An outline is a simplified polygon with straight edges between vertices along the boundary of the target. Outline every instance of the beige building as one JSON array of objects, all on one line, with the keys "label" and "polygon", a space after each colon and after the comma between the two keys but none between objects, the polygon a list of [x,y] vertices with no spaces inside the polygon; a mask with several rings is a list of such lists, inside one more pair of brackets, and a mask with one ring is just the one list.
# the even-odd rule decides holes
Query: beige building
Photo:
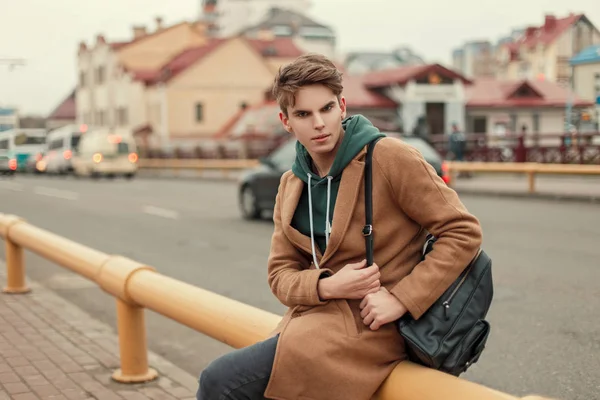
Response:
[{"label": "beige building", "polygon": [[546,15],[544,25],[537,27],[528,27],[517,40],[502,44],[498,47],[496,55],[497,64],[496,77],[505,80],[528,79],[546,80],[566,85],[569,81],[571,74],[569,60],[585,48],[591,45],[600,43],[600,32],[584,14],[571,14],[564,18],[557,18],[552,15]]},{"label": "beige building", "polygon": [[91,49],[82,43],[78,56],[79,82],[77,90],[77,122],[95,126],[116,126],[130,128],[138,135],[140,145],[147,147],[169,147],[174,142],[193,142],[212,135],[241,107],[261,100],[279,66],[303,54],[290,39],[261,40],[238,37],[218,39],[208,37],[202,24],[181,23],[165,29],[158,19],[156,30],[150,34],[142,27],[134,27],[133,41],[122,43],[109,43],[100,35]]},{"label": "beige building", "polygon": [[580,116],[580,128],[596,131],[600,130],[600,44],[588,47],[571,60],[571,64],[573,71],[573,87],[576,93],[584,99],[594,103],[594,107],[592,107],[584,114]]},{"label": "beige building", "polygon": [[452,60],[453,70],[459,72],[466,77],[471,78],[487,78],[495,76],[495,66],[494,49],[492,45],[489,41],[471,41],[459,48],[454,50],[452,54]]},{"label": "beige building", "polygon": [[187,23],[181,23],[164,29],[161,22],[158,18],[155,32],[149,33],[145,27],[133,27],[133,40],[128,42],[108,43],[102,35],[98,36],[95,43],[90,47],[81,42],[78,54],[78,83],[76,95],[77,123],[95,126],[116,126],[134,128],[139,127],[147,122],[145,99],[145,86],[143,78],[157,69],[183,50],[206,43],[201,27]]}]

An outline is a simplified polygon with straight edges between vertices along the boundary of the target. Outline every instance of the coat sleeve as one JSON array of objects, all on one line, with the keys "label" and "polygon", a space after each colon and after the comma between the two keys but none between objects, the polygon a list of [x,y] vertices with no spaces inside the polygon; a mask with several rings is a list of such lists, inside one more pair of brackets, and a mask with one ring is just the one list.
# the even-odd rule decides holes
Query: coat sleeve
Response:
[{"label": "coat sleeve", "polygon": [[399,140],[390,141],[386,146],[376,147],[374,154],[379,150],[382,156],[373,158],[379,165],[387,179],[397,203],[408,216],[436,237],[437,241],[428,256],[414,268],[412,272],[389,291],[405,305],[413,318],[418,319],[453,283],[476,255],[482,242],[482,230],[476,217],[469,213],[454,190],[448,187],[438,175],[433,167],[425,161],[420,152]]},{"label": "coat sleeve", "polygon": [[273,293],[281,303],[289,307],[322,305],[328,303],[319,297],[317,288],[319,279],[332,275],[332,271],[328,269],[309,269],[310,263],[300,250],[291,243],[283,231],[281,216],[281,209],[284,196],[286,174],[284,174],[279,185],[274,212],[274,231],[272,236],[270,252],[268,263],[268,283]]}]

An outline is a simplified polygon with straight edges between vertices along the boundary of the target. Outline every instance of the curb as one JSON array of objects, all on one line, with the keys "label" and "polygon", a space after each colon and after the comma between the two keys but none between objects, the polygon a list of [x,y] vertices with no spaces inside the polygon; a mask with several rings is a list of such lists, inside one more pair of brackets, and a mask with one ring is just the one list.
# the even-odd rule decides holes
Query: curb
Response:
[{"label": "curb", "polygon": [[460,195],[465,195],[477,197],[520,199],[530,200],[542,200],[579,203],[592,204],[600,204],[600,196],[594,195],[572,194],[550,193],[534,193],[502,191],[468,189],[453,189]]}]

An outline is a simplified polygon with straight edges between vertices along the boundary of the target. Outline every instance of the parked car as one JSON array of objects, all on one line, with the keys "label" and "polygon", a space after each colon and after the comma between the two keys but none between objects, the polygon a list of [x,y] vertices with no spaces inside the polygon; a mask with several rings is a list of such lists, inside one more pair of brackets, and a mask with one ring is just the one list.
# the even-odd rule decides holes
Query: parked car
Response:
[{"label": "parked car", "polygon": [[17,160],[15,155],[11,152],[7,152],[0,154],[0,175],[14,176],[17,169]]},{"label": "parked car", "polygon": [[[260,165],[242,174],[239,181],[239,205],[242,216],[246,219],[258,219],[262,217],[263,211],[272,211],[274,207],[281,176],[292,167],[296,154],[295,149],[296,139],[287,141],[265,158],[260,159]],[[448,184],[448,179],[442,158],[435,149],[422,139],[414,136],[403,136],[393,133],[385,133],[390,137],[395,137],[405,142],[419,150],[427,162],[435,169],[438,174]]]}]

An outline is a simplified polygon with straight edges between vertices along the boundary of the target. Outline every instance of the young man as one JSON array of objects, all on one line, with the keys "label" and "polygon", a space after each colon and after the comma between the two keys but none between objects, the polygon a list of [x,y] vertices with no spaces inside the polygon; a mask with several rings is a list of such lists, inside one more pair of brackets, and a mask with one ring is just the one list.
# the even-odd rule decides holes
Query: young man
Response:
[{"label": "young man", "polygon": [[[408,312],[417,320],[452,283],[475,255],[482,241],[479,223],[465,208],[454,191],[447,187],[419,152],[395,138],[383,138],[376,144],[373,156],[373,187],[374,265],[367,266],[365,260],[364,166],[367,144],[383,135],[362,115],[346,118],[346,102],[342,94],[342,75],[330,61],[321,55],[308,54],[283,67],[275,80],[274,93],[281,108],[280,118],[285,129],[297,139],[297,155],[293,168],[282,176],[274,210],[274,230],[268,264],[268,281],[275,296],[289,309],[269,339],[252,346],[234,351],[214,361],[202,372],[197,398],[203,400],[239,399],[322,400],[369,400],[396,365],[406,359],[403,341],[393,322]],[[434,248],[423,262],[420,255],[428,230],[438,238]]]}]

